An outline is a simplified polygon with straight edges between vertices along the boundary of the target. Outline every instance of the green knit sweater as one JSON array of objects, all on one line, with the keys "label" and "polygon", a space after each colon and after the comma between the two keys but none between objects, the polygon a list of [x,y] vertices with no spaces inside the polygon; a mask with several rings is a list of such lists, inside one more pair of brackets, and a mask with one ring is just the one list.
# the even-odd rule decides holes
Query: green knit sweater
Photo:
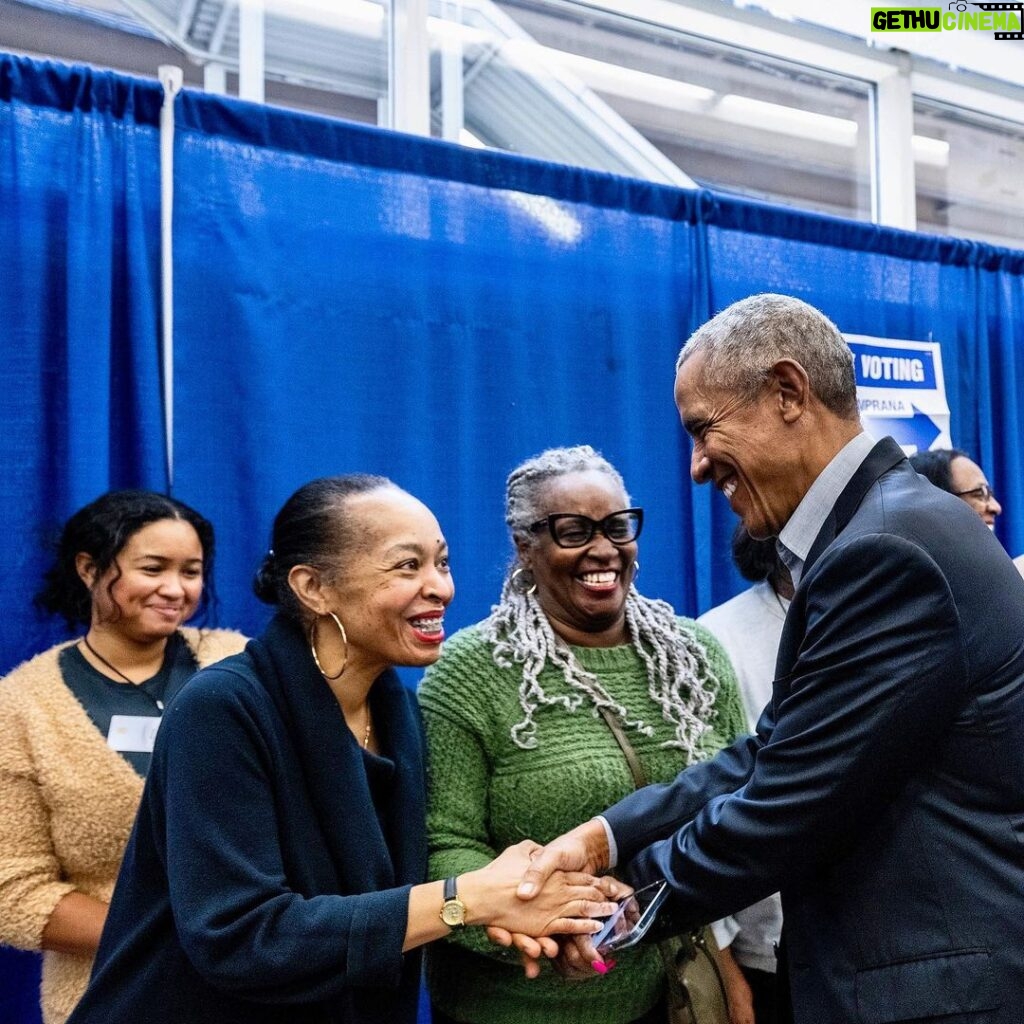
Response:
[{"label": "green knit sweater", "polygon": [[[441,878],[480,868],[506,847],[528,837],[543,844],[610,806],[635,789],[629,768],[611,732],[588,700],[573,714],[558,706],[541,706],[535,713],[537,747],[526,751],[513,743],[509,730],[524,717],[518,695],[522,672],[498,667],[478,623],[447,640],[441,659],[428,669],[419,691],[429,743],[428,824],[431,878]],[[526,981],[516,953],[489,944],[482,929],[467,929],[427,948],[427,981],[433,1002],[455,1020],[479,1024],[624,1024],[642,1015],[658,1000],[665,980],[656,947],[620,951],[614,972],[582,982],[566,982],[546,964],[539,979]],[[627,710],[655,728],[652,738],[626,730],[650,782],[673,779],[686,764],[682,751],[660,746],[675,735],[649,695],[644,663],[631,645],[610,648],[572,648],[575,656]],[[746,731],[742,705],[728,657],[710,633],[689,620],[680,620],[681,627],[696,634],[707,652],[711,670],[721,683],[711,729],[702,737],[702,747],[711,753]],[[559,669],[546,666],[539,678],[549,696],[570,692]]]}]

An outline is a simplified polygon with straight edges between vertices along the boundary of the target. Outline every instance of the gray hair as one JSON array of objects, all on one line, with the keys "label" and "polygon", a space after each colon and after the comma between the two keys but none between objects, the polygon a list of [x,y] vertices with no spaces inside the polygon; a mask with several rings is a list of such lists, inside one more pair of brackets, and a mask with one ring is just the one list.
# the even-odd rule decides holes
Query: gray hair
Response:
[{"label": "gray hair", "polygon": [[535,540],[528,528],[544,516],[540,495],[545,486],[553,479],[572,473],[595,471],[607,475],[626,495],[627,506],[631,501],[621,475],[604,457],[589,445],[548,449],[524,461],[509,474],[506,484],[506,502],[505,519],[514,540]]},{"label": "gray hair", "polygon": [[811,390],[826,408],[845,419],[856,419],[858,411],[852,352],[834,323],[812,306],[791,296],[767,293],[749,297],[733,303],[693,333],[681,350],[676,365],[677,372],[688,359],[699,353],[704,354],[703,379],[710,387],[726,389],[752,400],[760,393],[775,362],[785,358],[794,359],[807,373]]},{"label": "gray hair", "polygon": [[[499,602],[482,625],[482,635],[491,642],[493,659],[500,668],[523,667],[518,699],[525,717],[510,730],[513,742],[523,750],[537,746],[535,712],[540,706],[560,706],[571,713],[577,711],[588,697],[594,710],[606,708],[642,735],[653,736],[653,728],[623,705],[605,689],[600,679],[582,667],[570,648],[554,631],[536,596],[518,581],[524,570],[516,558],[508,570]],[[682,625],[669,603],[644,597],[631,585],[624,606],[629,640],[645,665],[649,695],[665,720],[675,725],[675,737],[662,745],[682,749],[691,762],[707,756],[700,746],[700,738],[709,729],[720,684],[710,667],[707,651],[692,628]],[[521,464],[508,477],[506,495],[506,520],[514,538],[531,536],[527,527],[544,516],[539,491],[552,479],[568,473],[592,471],[604,472],[625,490],[620,473],[590,446],[551,449]],[[539,678],[547,664],[559,668],[571,692],[566,695],[547,695]]]}]

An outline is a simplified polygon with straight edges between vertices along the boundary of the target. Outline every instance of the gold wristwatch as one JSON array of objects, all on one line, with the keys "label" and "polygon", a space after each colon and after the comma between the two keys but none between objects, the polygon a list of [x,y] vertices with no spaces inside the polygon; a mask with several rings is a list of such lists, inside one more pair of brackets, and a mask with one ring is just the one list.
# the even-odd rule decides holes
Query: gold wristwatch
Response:
[{"label": "gold wristwatch", "polygon": [[466,923],[466,906],[458,896],[457,891],[457,877],[450,877],[444,881],[443,896],[443,902],[439,916],[443,923],[450,927],[464,927]]}]

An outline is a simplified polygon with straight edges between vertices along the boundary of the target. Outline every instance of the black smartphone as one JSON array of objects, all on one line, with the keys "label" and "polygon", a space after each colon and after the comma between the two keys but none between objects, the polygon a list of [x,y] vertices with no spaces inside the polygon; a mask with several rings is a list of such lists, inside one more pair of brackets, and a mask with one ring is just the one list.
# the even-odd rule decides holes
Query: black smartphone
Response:
[{"label": "black smartphone", "polygon": [[604,920],[602,930],[593,936],[592,941],[599,954],[603,956],[615,950],[632,946],[642,939],[655,919],[659,908],[668,896],[669,890],[667,882],[660,881],[636,890],[633,894],[621,900],[615,912]]}]

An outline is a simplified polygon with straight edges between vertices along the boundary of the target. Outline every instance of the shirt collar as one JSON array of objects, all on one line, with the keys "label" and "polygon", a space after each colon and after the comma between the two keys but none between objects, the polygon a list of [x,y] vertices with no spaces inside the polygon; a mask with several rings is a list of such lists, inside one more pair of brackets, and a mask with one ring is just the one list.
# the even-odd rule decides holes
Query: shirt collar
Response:
[{"label": "shirt collar", "polygon": [[863,431],[846,444],[831,460],[814,481],[776,539],[779,556],[790,570],[794,587],[798,587],[804,563],[816,538],[839,497],[875,445],[874,439]]}]

